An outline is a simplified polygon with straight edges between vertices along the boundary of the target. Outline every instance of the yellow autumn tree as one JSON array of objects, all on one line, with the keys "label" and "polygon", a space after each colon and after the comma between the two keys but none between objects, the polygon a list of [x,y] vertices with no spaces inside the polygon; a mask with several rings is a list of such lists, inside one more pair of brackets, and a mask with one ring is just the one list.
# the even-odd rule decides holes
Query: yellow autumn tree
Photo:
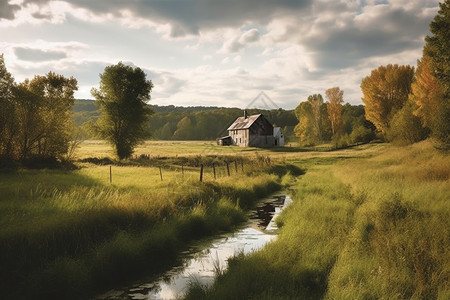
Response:
[{"label": "yellow autumn tree", "polygon": [[433,128],[436,114],[439,110],[443,97],[443,92],[442,87],[434,75],[433,76],[432,61],[430,57],[425,54],[419,62],[415,76],[415,80],[412,84],[412,92],[409,99],[417,105],[417,109],[413,113],[420,118],[424,127]]},{"label": "yellow autumn tree", "polygon": [[332,134],[334,135],[340,131],[342,126],[342,120],[341,116],[343,99],[343,95],[344,91],[343,91],[338,87],[334,87],[326,90],[326,96],[329,101],[327,105],[328,116],[330,120],[332,129]]},{"label": "yellow autumn tree", "polygon": [[363,94],[362,100],[365,105],[365,111],[366,119],[370,121],[384,134],[389,130],[392,117],[401,109],[406,102],[411,91],[411,84],[413,80],[414,72],[414,68],[408,65],[402,66],[390,64],[386,66],[381,66],[376,69],[372,70],[371,75],[364,78],[361,83],[361,87]]}]

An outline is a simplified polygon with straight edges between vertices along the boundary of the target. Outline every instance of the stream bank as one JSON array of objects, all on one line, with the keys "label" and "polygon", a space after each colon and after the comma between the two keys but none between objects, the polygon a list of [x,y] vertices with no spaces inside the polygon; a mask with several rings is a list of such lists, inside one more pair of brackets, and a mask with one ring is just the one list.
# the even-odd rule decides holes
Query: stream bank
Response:
[{"label": "stream bank", "polygon": [[277,230],[274,220],[283,209],[292,202],[291,198],[284,193],[277,193],[260,201],[256,208],[249,213],[249,220],[245,226],[233,233],[225,234],[204,240],[182,253],[182,264],[171,269],[152,281],[142,280],[129,286],[112,290],[96,298],[97,300],[146,299],[173,299],[181,297],[187,290],[191,282],[196,282],[206,286],[212,284],[216,275],[227,269],[227,259],[242,253],[247,254],[262,248],[277,237]]}]

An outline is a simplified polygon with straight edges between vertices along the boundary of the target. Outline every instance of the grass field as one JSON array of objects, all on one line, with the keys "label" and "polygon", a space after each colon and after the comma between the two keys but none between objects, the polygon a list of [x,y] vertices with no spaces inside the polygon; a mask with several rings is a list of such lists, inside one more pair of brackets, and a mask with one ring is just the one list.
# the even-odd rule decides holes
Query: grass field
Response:
[{"label": "grass field", "polygon": [[[0,171],[0,286],[3,297],[14,299],[86,299],[96,293],[135,278],[155,274],[175,263],[178,254],[193,240],[223,231],[228,231],[245,220],[244,210],[252,206],[256,200],[281,188],[283,174],[300,169],[268,161],[266,156],[255,155],[243,157],[232,151],[225,157],[203,153],[203,145],[194,143],[178,143],[183,152],[164,158],[174,149],[172,144],[155,143],[155,147],[140,148],[151,154],[151,159],[141,158],[125,161],[116,161],[109,146],[102,142],[89,142],[82,145],[77,153],[79,169],[73,170],[25,169]],[[198,179],[202,163],[204,167],[202,182]],[[160,153],[158,158],[153,159],[153,153]]]},{"label": "grass field", "polygon": [[400,299],[450,299],[450,158],[448,154],[436,151],[428,141],[402,148],[386,145],[335,152],[334,156],[292,157],[287,161],[307,167],[306,174],[299,179],[294,191],[294,204],[281,215],[278,224],[282,226],[279,239],[261,251],[249,256],[241,256],[231,260],[229,271],[219,277],[212,288],[207,289],[193,285],[187,299]]},{"label": "grass field", "polygon": [[[245,219],[244,210],[252,206],[260,198],[289,184],[294,202],[279,218],[280,238],[261,251],[250,256],[238,256],[231,261],[229,271],[219,277],[215,285],[209,289],[193,286],[188,299],[405,299],[448,299],[450,291],[450,205],[450,159],[448,153],[437,152],[429,141],[401,148],[385,144],[372,144],[336,151],[326,151],[326,147],[310,150],[295,146],[273,149],[222,147],[206,142],[149,141],[138,148],[134,160],[116,161],[111,147],[103,141],[85,141],[76,152],[77,170],[5,170],[0,172],[0,284],[3,297],[14,299],[87,299],[97,293],[133,279],[158,273],[176,262],[178,254],[194,240],[223,231],[229,231]],[[203,183],[199,181],[201,164],[204,168]]]}]

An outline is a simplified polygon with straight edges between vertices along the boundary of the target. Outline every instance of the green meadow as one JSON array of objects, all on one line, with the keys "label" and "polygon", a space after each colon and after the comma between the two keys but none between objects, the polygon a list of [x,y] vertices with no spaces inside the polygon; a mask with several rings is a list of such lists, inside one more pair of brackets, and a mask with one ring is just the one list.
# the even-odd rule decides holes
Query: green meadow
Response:
[{"label": "green meadow", "polygon": [[437,152],[429,141],[417,144],[401,148],[385,144],[365,146],[322,155],[292,156],[286,161],[306,168],[306,174],[297,178],[297,182],[292,187],[294,203],[282,213],[277,222],[280,228],[279,238],[261,251],[248,256],[239,256],[229,261],[229,271],[219,275],[214,285],[209,289],[193,283],[186,299],[450,299],[450,158],[447,153]]},{"label": "green meadow", "polygon": [[[143,276],[150,277],[166,269],[177,262],[178,254],[195,240],[233,229],[246,219],[245,210],[253,206],[258,199],[281,188],[284,175],[293,170],[299,174],[302,170],[293,166],[287,166],[277,159],[270,162],[267,156],[258,154],[240,155],[240,149],[226,149],[227,154],[213,153],[214,149],[201,143],[147,143],[137,150],[136,158],[125,161],[116,161],[112,155],[112,149],[105,142],[91,141],[81,145],[76,154],[77,170],[32,169],[4,170],[0,172],[0,284],[3,297],[10,299],[87,299],[98,293]],[[200,171],[203,164],[203,177],[200,183]]]},{"label": "green meadow", "polygon": [[[259,199],[282,188],[289,190],[295,202],[278,217],[279,238],[260,251],[249,256],[239,255],[231,260],[228,271],[220,274],[212,287],[208,288],[192,284],[187,299],[448,299],[450,295],[450,179],[450,158],[448,153],[436,150],[430,140],[402,148],[387,144],[370,144],[337,151],[328,151],[326,147],[308,150],[297,146],[275,149],[219,147],[210,142],[149,141],[137,148],[134,158],[124,161],[115,160],[110,146],[102,141],[85,141],[75,152],[76,170],[24,169],[0,171],[0,288],[4,299],[88,299],[107,290],[143,277],[150,278],[176,264],[180,253],[196,240],[234,229],[246,220],[246,210],[254,206]],[[203,169],[202,183],[200,179],[201,165]]]}]

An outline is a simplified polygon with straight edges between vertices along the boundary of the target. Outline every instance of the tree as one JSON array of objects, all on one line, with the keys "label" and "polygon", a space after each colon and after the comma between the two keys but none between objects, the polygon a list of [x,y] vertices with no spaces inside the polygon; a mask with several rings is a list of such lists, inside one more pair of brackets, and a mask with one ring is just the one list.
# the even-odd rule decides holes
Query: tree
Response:
[{"label": "tree", "polygon": [[150,93],[153,87],[152,81],[146,79],[146,74],[138,67],[134,68],[124,65],[121,61],[117,65],[113,65],[106,67],[103,74],[100,74],[100,85],[99,90],[93,88],[91,92],[100,108],[101,114],[97,122],[98,129],[101,136],[113,144],[119,159],[129,158],[133,152],[136,145],[148,136],[148,131],[147,127],[149,118],[152,112],[151,108],[146,104],[150,99]]},{"label": "tree", "polygon": [[20,150],[20,159],[23,160],[31,156],[36,156],[42,158],[57,158],[67,153],[72,133],[73,127],[71,115],[74,102],[74,91],[77,90],[77,81],[74,77],[66,78],[63,76],[50,72],[45,76],[36,76],[31,80],[26,80],[17,86],[15,94],[15,104],[17,120],[19,127],[17,137]]},{"label": "tree", "polygon": [[326,96],[329,101],[327,105],[328,116],[330,120],[332,129],[332,134],[334,135],[341,131],[342,124],[342,120],[341,115],[343,99],[343,91],[338,87],[334,87],[326,90]]},{"label": "tree", "polygon": [[441,103],[443,99],[443,92],[442,87],[439,82],[433,74],[433,70],[432,59],[424,53],[422,59],[418,61],[418,67],[415,76],[415,80],[412,84],[412,92],[410,95],[409,99],[416,104],[417,108],[413,113],[420,118],[424,127],[432,129],[435,127],[436,113],[440,108]]},{"label": "tree", "polygon": [[323,98],[321,94],[314,94],[309,96],[308,95],[308,100],[311,104],[312,111],[312,115],[314,127],[314,131],[317,136],[319,142],[323,142],[322,125],[322,121],[321,112],[323,105]]},{"label": "tree", "polygon": [[386,66],[381,66],[371,72],[371,75],[364,78],[361,83],[361,87],[363,94],[362,100],[365,104],[365,109],[366,119],[370,121],[385,135],[390,126],[390,122],[394,114],[403,107],[406,102],[411,91],[411,85],[414,74],[414,68],[410,66],[402,66],[390,64]]},{"label": "tree", "polygon": [[294,130],[295,135],[299,138],[301,143],[305,145],[315,145],[318,141],[317,135],[315,132],[315,124],[314,115],[311,103],[312,102],[306,101],[299,103],[295,110],[295,113],[299,121]]},{"label": "tree", "polygon": [[432,59],[433,65],[433,74],[441,84],[443,89],[444,95],[447,100],[450,99],[450,25],[450,0],[446,0],[442,3],[440,3],[440,9],[438,13],[430,24],[430,30],[433,35],[426,37],[426,44],[424,48],[424,53]]},{"label": "tree", "polygon": [[323,142],[325,133],[324,127],[327,127],[325,123],[326,115],[326,107],[323,103],[323,97],[319,94],[309,95],[307,101],[300,103],[295,110],[295,114],[299,122],[294,129],[295,135],[300,138],[300,141],[305,145],[312,145]]},{"label": "tree", "polygon": [[0,57],[0,108],[1,106],[0,115],[0,157],[3,157],[7,159],[12,159],[14,155],[13,151],[14,147],[14,139],[16,128],[17,128],[16,123],[14,111],[14,102],[13,104],[14,96],[14,87],[15,85],[13,76],[7,71],[5,63],[3,53]]},{"label": "tree", "polygon": [[176,131],[174,132],[173,137],[176,139],[183,140],[187,140],[191,139],[195,132],[193,123],[191,119],[187,116],[186,116],[178,122]]},{"label": "tree", "polygon": [[413,114],[415,108],[415,104],[409,101],[393,116],[391,121],[391,125],[387,132],[387,136],[388,140],[401,145],[405,145],[415,143],[422,140],[426,138],[427,134],[427,130],[423,128],[419,118]]},{"label": "tree", "polygon": [[[423,69],[422,74],[430,73],[428,80],[419,81],[418,77],[417,90],[413,98],[419,106],[417,113],[426,126],[430,126],[433,135],[445,147],[450,148],[450,38],[450,0],[446,0],[440,4],[440,9],[430,25],[430,30],[433,36],[427,36],[422,60],[421,64]],[[426,93],[419,91],[419,87],[429,91],[427,96]],[[435,84],[434,77],[439,85]]]}]

